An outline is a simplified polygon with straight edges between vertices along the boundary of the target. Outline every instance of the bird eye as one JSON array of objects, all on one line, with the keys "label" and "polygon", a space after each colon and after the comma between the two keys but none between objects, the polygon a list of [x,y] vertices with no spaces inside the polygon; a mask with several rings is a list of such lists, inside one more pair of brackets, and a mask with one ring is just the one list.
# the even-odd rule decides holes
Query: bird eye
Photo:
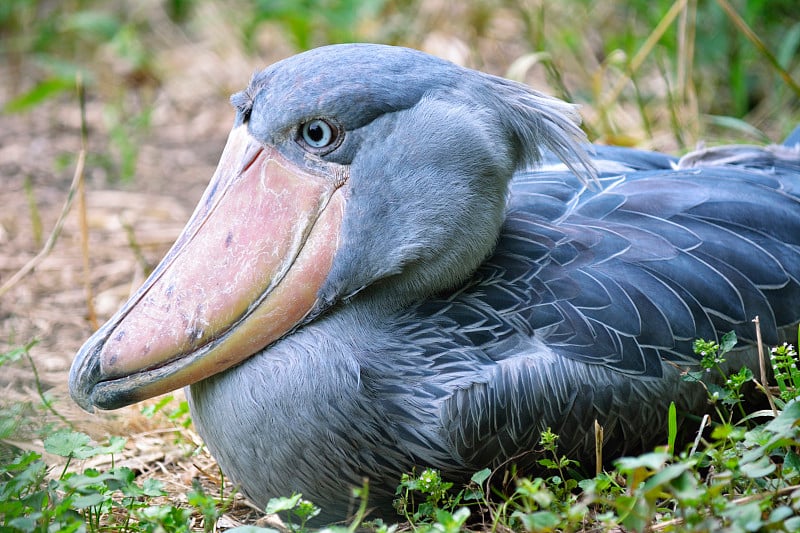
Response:
[{"label": "bird eye", "polygon": [[313,119],[301,125],[300,130],[300,142],[308,148],[317,153],[321,152],[326,153],[339,145],[340,129],[334,124],[326,120],[320,119]]}]

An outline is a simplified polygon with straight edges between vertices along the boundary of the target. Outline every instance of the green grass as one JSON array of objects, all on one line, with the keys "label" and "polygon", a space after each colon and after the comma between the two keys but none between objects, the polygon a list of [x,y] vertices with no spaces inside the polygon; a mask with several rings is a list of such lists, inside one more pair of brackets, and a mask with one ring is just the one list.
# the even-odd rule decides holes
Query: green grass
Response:
[{"label": "green grass", "polygon": [[[18,454],[9,464],[0,465],[0,515],[5,530],[22,532],[55,531],[186,532],[196,530],[191,527],[193,513],[203,516],[204,531],[213,531],[213,526],[224,508],[224,504],[206,494],[198,483],[187,495],[188,505],[154,504],[151,499],[169,496],[161,482],[150,478],[138,483],[135,473],[128,467],[112,468],[104,471],[88,468],[78,473],[62,470],[59,475],[53,476],[51,470],[38,453],[31,451]],[[99,454],[112,454],[122,450],[124,439],[112,436],[107,445],[89,445],[89,436],[64,429],[45,439],[45,449],[49,453],[73,459],[86,459]]]}]

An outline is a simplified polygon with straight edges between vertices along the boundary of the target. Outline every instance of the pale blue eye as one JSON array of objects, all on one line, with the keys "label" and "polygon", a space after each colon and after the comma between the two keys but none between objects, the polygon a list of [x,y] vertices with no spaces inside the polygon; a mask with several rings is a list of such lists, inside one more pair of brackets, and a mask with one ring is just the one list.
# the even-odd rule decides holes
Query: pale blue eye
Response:
[{"label": "pale blue eye", "polygon": [[316,149],[324,148],[332,144],[336,139],[338,133],[331,124],[321,119],[314,119],[302,125],[301,130],[301,135],[304,142],[310,147]]}]

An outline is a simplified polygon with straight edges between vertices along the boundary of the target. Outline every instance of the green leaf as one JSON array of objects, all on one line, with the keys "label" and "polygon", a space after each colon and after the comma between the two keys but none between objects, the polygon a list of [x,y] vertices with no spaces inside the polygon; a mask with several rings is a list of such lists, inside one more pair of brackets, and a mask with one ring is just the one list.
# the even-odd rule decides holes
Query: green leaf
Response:
[{"label": "green leaf", "polygon": [[127,441],[127,438],[116,436],[110,436],[107,445],[99,445],[92,447],[91,456],[97,455],[118,453],[122,451]]},{"label": "green leaf", "polygon": [[165,496],[168,494],[163,488],[163,484],[160,480],[149,478],[143,481],[142,486],[142,491],[145,496],[153,497],[160,496]]},{"label": "green leaf", "polygon": [[155,414],[163,409],[167,405],[173,401],[174,397],[173,395],[165,395],[158,400],[155,404],[150,404],[146,405],[141,408],[141,413],[148,418],[152,418]]},{"label": "green leaf", "polygon": [[794,514],[794,510],[790,507],[785,505],[782,505],[775,508],[770,512],[769,517],[769,523],[781,523]]},{"label": "green leaf", "polygon": [[691,469],[693,465],[686,462],[681,462],[679,463],[671,464],[658,471],[645,482],[644,488],[645,492],[650,492],[654,490],[663,490],[663,487],[668,485]]},{"label": "green leaf", "polygon": [[84,495],[77,495],[72,497],[72,507],[76,509],[84,509],[90,507],[98,507],[111,497],[96,492]]},{"label": "green leaf", "polygon": [[126,496],[138,497],[142,495],[142,491],[135,481],[135,474],[129,467],[122,467],[120,468],[115,468],[103,474],[103,481],[110,490],[119,490]]},{"label": "green leaf", "polygon": [[301,499],[293,511],[295,515],[303,521],[310,519],[317,515],[321,512],[320,508],[316,506],[310,501]]},{"label": "green leaf", "polygon": [[48,99],[56,96],[64,91],[73,89],[76,81],[59,78],[49,78],[39,83],[27,92],[7,102],[3,107],[4,113],[17,113],[27,111]]},{"label": "green leaf", "polygon": [[720,343],[720,350],[723,354],[729,352],[734,348],[737,343],[737,339],[736,335],[734,331],[730,331],[722,336]]},{"label": "green leaf", "polygon": [[557,469],[558,467],[558,462],[557,464],[554,460],[547,458],[543,458],[538,460],[539,465],[540,465],[548,469]]},{"label": "green leaf", "polygon": [[37,513],[38,516],[30,515],[31,516],[20,517],[14,518],[7,523],[11,528],[20,530],[26,532],[32,532],[36,531],[36,519],[41,517],[41,513]]},{"label": "green leaf", "polygon": [[630,496],[620,494],[614,502],[617,508],[617,513],[623,525],[628,528],[635,531],[643,531],[648,524],[649,520],[647,505],[640,499],[635,496]]},{"label": "green leaf", "polygon": [[677,436],[677,414],[675,402],[670,402],[668,413],[668,448],[667,453],[670,455],[674,455],[675,447],[675,443]]},{"label": "green leaf", "polygon": [[612,485],[612,481],[608,476],[602,473],[594,478],[589,478],[583,479],[578,482],[578,487],[583,491],[587,493],[601,493],[609,489]]},{"label": "green leaf", "polygon": [[758,502],[750,502],[746,503],[730,503],[725,513],[732,523],[740,527],[733,530],[754,531],[759,531],[764,524],[761,517],[762,513]]},{"label": "green leaf", "polygon": [[794,451],[790,449],[787,452],[784,457],[783,470],[785,474],[791,470],[796,476],[800,471],[800,456]]},{"label": "green leaf", "polygon": [[714,400],[719,401],[725,401],[729,400],[731,396],[731,392],[727,389],[714,383],[709,383],[707,386],[709,394]]},{"label": "green leaf", "polygon": [[707,488],[699,486],[696,479],[691,475],[690,471],[685,471],[679,476],[672,480],[670,484],[673,493],[678,501],[685,506],[695,507],[702,501],[703,497],[707,492]]},{"label": "green leaf", "polygon": [[661,452],[651,452],[635,457],[624,457],[617,460],[616,464],[620,470],[626,470],[631,471],[640,468],[645,468],[651,470],[659,470],[669,458],[668,454]]},{"label": "green leaf", "polygon": [[30,342],[26,345],[12,349],[4,353],[0,353],[0,366],[11,362],[15,362],[19,360],[34,346],[38,343],[38,339]]},{"label": "green leaf", "polygon": [[461,507],[451,514],[448,510],[436,509],[435,513],[436,521],[440,524],[444,526],[444,531],[449,532],[459,532],[470,516],[469,508]]},{"label": "green leaf", "polygon": [[190,532],[189,525],[191,517],[191,511],[187,509],[182,509],[169,505],[163,506],[152,506],[134,510],[133,514],[140,522],[140,526],[144,523],[150,523],[159,527],[153,528],[142,528],[141,531],[165,531],[177,533],[180,532]]},{"label": "green leaf", "polygon": [[559,516],[550,511],[539,511],[531,513],[523,513],[519,511],[515,511],[511,516],[519,520],[527,531],[553,531],[559,526],[560,522]]},{"label": "green leaf", "polygon": [[699,370],[695,371],[689,371],[685,373],[685,374],[681,376],[682,381],[688,382],[692,383],[702,381],[703,379],[708,373],[706,370]]},{"label": "green leaf", "polygon": [[104,454],[111,454],[116,453],[122,450],[126,442],[125,438],[113,436],[109,438],[109,444],[104,446],[98,445],[90,445],[91,438],[86,434],[69,430],[60,430],[45,439],[44,443],[46,452],[65,457],[74,457],[80,459],[84,459]]},{"label": "green leaf", "polygon": [[777,417],[769,422],[765,427],[766,430],[783,437],[791,437],[795,435],[797,422],[800,418],[800,401],[794,401],[787,404]]},{"label": "green leaf", "polygon": [[44,444],[45,450],[49,453],[65,457],[75,456],[79,450],[85,450],[91,440],[89,436],[84,433],[67,430],[61,430],[48,437],[44,440]]},{"label": "green leaf", "polygon": [[69,473],[64,476],[63,481],[65,487],[71,488],[80,493],[85,493],[98,490],[98,487],[107,487],[110,480],[113,482],[119,475],[112,472],[100,472],[95,469],[88,468],[81,474],[73,474]]},{"label": "green leaf", "polygon": [[483,485],[490,476],[491,474],[491,469],[486,468],[477,472],[471,477],[471,481],[479,485]]},{"label": "green leaf", "polygon": [[728,424],[721,424],[714,427],[710,436],[715,440],[731,439],[737,441],[742,440],[746,435],[746,431],[742,428]]},{"label": "green leaf", "polygon": [[281,512],[289,511],[295,509],[302,498],[302,494],[297,493],[290,497],[285,497],[271,498],[268,502],[265,511],[268,514],[275,514]]},{"label": "green leaf", "polygon": [[783,521],[783,526],[785,531],[800,531],[800,516],[794,516]]},{"label": "green leaf", "polygon": [[775,464],[770,461],[768,457],[761,455],[759,458],[753,461],[740,464],[740,469],[743,474],[752,479],[758,479],[770,474],[776,469]]}]

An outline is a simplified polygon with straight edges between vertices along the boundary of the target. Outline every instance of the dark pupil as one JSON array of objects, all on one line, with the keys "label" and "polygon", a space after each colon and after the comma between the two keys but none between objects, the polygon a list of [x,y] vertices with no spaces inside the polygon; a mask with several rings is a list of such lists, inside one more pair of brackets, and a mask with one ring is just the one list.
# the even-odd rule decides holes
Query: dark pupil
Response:
[{"label": "dark pupil", "polygon": [[319,142],[323,139],[324,135],[324,129],[317,123],[309,125],[307,132],[310,139],[315,142]]}]

